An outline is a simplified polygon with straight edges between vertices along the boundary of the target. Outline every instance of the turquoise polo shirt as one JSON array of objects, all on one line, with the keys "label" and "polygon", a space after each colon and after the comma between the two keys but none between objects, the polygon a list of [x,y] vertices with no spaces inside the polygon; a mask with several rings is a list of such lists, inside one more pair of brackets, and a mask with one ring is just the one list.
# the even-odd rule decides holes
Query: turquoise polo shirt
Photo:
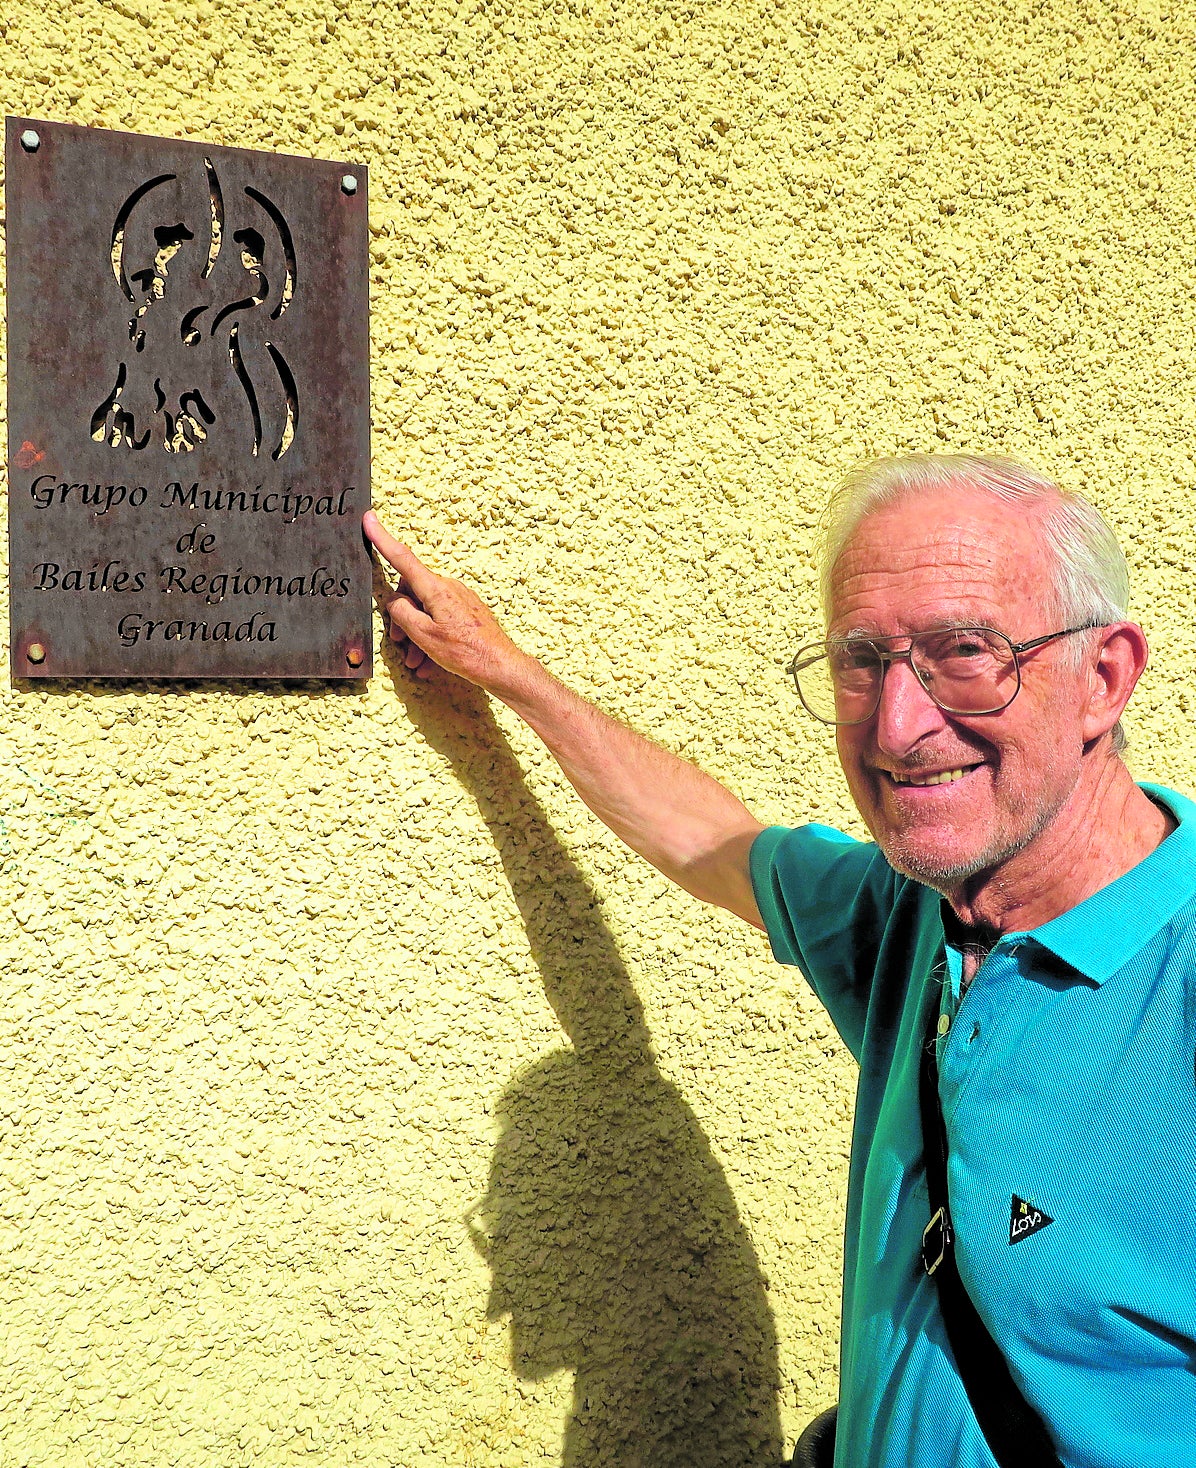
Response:
[{"label": "turquoise polo shirt", "polygon": [[1196,805],[1168,790],[1143,786],[1180,824],[1141,864],[1075,908],[1035,930],[1004,935],[961,995],[961,955],[946,944],[938,894],[894,872],[877,849],[822,826],[766,829],[750,852],[755,893],[776,958],[803,970],[860,1065],[846,1224],[837,1468],[993,1468],[994,1462],[971,1411],[942,1322],[934,1283],[921,1270],[918,1247],[929,1212],[918,1102],[918,1049],[937,1015],[941,1098],[949,1139],[949,1183],[960,1275],[1026,1398],[1044,1418],[1066,1468],[1179,1468],[1196,1464]]}]

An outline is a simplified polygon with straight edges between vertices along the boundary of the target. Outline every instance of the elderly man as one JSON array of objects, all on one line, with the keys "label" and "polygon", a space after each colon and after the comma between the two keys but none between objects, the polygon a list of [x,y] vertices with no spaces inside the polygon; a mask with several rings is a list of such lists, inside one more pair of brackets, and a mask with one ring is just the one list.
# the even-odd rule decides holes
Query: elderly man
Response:
[{"label": "elderly man", "polygon": [[1061,1463],[1070,1468],[1177,1468],[1196,1459],[1196,811],[1178,794],[1133,781],[1121,758],[1120,716],[1148,659],[1144,634],[1126,618],[1126,565],[1111,533],[1091,505],[1008,460],[929,456],[881,462],[850,477],[831,503],[823,570],[827,638],[798,652],[790,668],[807,711],[835,729],[843,772],[875,845],[817,826],[764,829],[723,786],[590,706],[514,646],[472,591],[432,573],[368,515],[366,533],[403,579],[388,611],[392,635],[417,676],[436,663],[499,696],[537,731],[589,807],[634,849],[689,891],[767,930],[776,958],[802,968],[860,1065],[846,1238],[837,1468],[962,1468]]}]

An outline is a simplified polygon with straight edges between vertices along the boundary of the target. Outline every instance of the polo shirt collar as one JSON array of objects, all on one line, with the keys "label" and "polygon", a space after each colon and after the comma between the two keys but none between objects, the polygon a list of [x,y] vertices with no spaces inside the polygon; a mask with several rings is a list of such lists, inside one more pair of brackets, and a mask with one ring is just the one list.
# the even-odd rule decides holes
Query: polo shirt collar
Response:
[{"label": "polo shirt collar", "polygon": [[1142,782],[1142,790],[1172,813],[1178,823],[1176,829],[1152,852],[1128,872],[1075,907],[1026,934],[1098,986],[1119,970],[1196,894],[1196,804],[1166,788]]}]

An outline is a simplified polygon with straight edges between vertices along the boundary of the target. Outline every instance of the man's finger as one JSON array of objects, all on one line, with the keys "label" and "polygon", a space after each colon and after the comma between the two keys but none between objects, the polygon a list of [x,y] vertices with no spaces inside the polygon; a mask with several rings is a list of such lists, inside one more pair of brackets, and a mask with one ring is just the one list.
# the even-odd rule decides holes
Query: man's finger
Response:
[{"label": "man's finger", "polygon": [[421,563],[409,547],[392,536],[383,528],[373,510],[366,512],[363,521],[363,529],[368,539],[390,566],[399,572],[422,600],[430,592],[439,578]]},{"label": "man's finger", "polygon": [[399,594],[386,605],[386,614],[392,628],[392,638],[397,628],[399,634],[417,638],[421,631],[431,630],[436,624],[410,595]]},{"label": "man's finger", "polygon": [[397,593],[409,599],[421,610],[426,610],[411,584],[406,578],[401,578],[396,589]]}]

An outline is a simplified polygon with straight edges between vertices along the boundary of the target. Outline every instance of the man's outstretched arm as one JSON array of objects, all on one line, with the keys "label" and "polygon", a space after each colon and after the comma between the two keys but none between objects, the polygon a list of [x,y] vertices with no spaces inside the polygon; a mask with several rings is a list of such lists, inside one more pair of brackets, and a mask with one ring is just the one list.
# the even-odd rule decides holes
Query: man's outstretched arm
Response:
[{"label": "man's outstretched arm", "polygon": [[705,773],[607,715],[568,688],[513,643],[478,596],[463,584],[430,571],[369,512],[363,521],[366,534],[381,556],[401,577],[398,589],[385,608],[390,632],[412,674],[426,677],[433,663],[476,684],[503,701],[539,735],[587,806],[620,838],[664,874],[698,898],[725,907],[759,928],[763,926],[750,882],[748,852],[761,826],[731,792]]}]

